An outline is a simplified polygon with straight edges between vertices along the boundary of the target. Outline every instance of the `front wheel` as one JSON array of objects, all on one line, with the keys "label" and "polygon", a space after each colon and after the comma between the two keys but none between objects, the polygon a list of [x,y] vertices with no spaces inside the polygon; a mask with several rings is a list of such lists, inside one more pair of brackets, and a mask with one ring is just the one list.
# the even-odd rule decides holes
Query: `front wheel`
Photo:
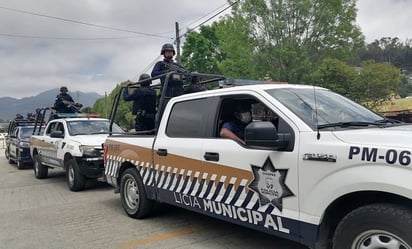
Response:
[{"label": "front wheel", "polygon": [[81,173],[79,169],[79,167],[76,161],[73,158],[68,161],[68,165],[66,174],[66,178],[68,186],[71,191],[79,191],[84,189],[86,184],[86,179]]},{"label": "front wheel", "polygon": [[9,150],[6,146],[5,151],[5,156],[8,161],[9,159]]},{"label": "front wheel", "polygon": [[47,177],[48,173],[48,167],[42,164],[40,157],[38,154],[35,154],[34,157],[34,163],[33,167],[35,176],[37,179],[43,179]]},{"label": "front wheel", "polygon": [[143,218],[149,215],[150,211],[153,206],[153,201],[149,200],[146,193],[143,183],[140,176],[138,172],[135,168],[129,168],[122,174],[121,178],[120,193],[121,197],[122,205],[125,211],[130,217],[135,218]]},{"label": "front wheel", "polygon": [[21,158],[20,152],[17,151],[16,154],[16,160],[17,168],[20,170],[24,168],[24,163],[22,159]]},{"label": "front wheel", "polygon": [[6,148],[5,151],[5,156],[8,161],[9,164],[13,164],[14,162],[11,158],[9,148]]},{"label": "front wheel", "polygon": [[412,249],[412,238],[411,234],[412,228],[412,213],[411,209],[402,206],[391,204],[373,204],[361,207],[349,213],[339,224],[336,230],[333,240],[333,249],[376,249],[380,248],[387,249]]}]

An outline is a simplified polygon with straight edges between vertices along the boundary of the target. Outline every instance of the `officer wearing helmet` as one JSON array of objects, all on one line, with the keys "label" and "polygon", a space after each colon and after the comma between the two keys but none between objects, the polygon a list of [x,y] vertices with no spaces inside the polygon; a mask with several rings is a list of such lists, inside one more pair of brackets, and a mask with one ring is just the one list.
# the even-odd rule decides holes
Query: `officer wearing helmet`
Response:
[{"label": "officer wearing helmet", "polygon": [[[164,56],[163,61],[158,61],[155,65],[150,76],[155,77],[165,73],[169,71],[175,70],[179,72],[184,72],[186,71],[183,66],[173,60],[173,58],[176,53],[174,48],[172,44],[167,43],[162,46],[160,54]],[[174,77],[169,78],[169,79],[165,97],[172,97],[181,95],[184,93],[183,88],[183,79],[174,79]],[[163,87],[165,78],[163,76],[161,79],[161,84]]]},{"label": "officer wearing helmet", "polygon": [[75,113],[77,110],[73,107],[74,103],[73,99],[72,98],[68,93],[68,89],[66,86],[62,86],[60,89],[60,93],[56,96],[56,99],[54,105],[54,109],[55,109],[57,113]]},{"label": "officer wearing helmet", "polygon": [[128,87],[132,84],[130,81],[125,89],[124,87],[123,98],[126,101],[133,101],[132,112],[133,115],[136,115],[135,122],[135,131],[142,131],[153,130],[155,127],[155,122],[156,100],[156,94],[155,90],[151,89],[150,84],[151,84],[150,75],[146,74],[142,74],[139,78],[139,81],[144,81],[140,83],[140,87],[134,90],[132,94],[129,94]]}]

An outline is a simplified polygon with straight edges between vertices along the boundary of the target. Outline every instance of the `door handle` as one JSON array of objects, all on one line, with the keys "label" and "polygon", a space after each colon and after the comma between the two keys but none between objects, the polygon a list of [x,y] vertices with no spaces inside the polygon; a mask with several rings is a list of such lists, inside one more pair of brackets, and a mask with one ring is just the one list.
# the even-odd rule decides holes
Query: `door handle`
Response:
[{"label": "door handle", "polygon": [[204,159],[208,161],[219,161],[219,153],[213,152],[206,152],[204,155]]},{"label": "door handle", "polygon": [[157,152],[158,155],[161,156],[167,156],[168,152],[167,154],[167,149],[158,149]]}]

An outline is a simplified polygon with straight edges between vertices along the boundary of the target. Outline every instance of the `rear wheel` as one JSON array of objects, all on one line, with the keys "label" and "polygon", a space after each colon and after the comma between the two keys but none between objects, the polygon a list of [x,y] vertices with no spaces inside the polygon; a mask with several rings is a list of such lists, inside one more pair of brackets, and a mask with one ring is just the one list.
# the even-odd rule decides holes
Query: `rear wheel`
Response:
[{"label": "rear wheel", "polygon": [[86,179],[80,172],[79,167],[75,159],[71,159],[68,161],[68,165],[66,174],[66,178],[68,186],[71,191],[79,191],[84,189],[86,184]]},{"label": "rear wheel", "polygon": [[120,190],[122,205],[125,211],[130,217],[135,218],[143,218],[149,215],[150,211],[153,206],[153,201],[149,200],[146,193],[143,183],[140,176],[138,172],[135,168],[129,168],[122,174],[121,181]]},{"label": "rear wheel", "polygon": [[371,204],[357,209],[348,214],[339,224],[336,230],[333,240],[333,249],[392,249],[412,249],[412,237],[410,233],[412,230],[412,213],[411,209],[405,207],[392,204]]},{"label": "rear wheel", "polygon": [[35,154],[34,157],[34,163],[33,167],[35,176],[37,179],[43,179],[47,177],[48,173],[48,167],[42,164],[40,157],[38,154]]}]

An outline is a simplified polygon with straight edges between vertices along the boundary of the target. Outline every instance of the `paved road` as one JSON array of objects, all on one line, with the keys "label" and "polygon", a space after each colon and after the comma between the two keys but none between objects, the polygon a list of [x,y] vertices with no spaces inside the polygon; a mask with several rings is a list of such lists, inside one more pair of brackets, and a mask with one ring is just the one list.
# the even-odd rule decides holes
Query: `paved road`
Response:
[{"label": "paved road", "polygon": [[201,249],[215,249],[228,248],[245,249],[249,248],[294,249],[306,249],[303,246],[281,239],[184,210],[166,206],[161,206],[157,208],[154,216],[143,220],[137,220],[129,218],[122,209],[119,195],[113,193],[113,189],[104,183],[90,183],[86,190],[81,192],[70,192],[66,185],[64,171],[49,170],[49,178],[40,181],[34,178],[32,169],[18,170],[15,165],[9,165],[4,156],[4,150],[0,148],[0,249],[91,249],[95,248],[104,249],[164,248]]}]

